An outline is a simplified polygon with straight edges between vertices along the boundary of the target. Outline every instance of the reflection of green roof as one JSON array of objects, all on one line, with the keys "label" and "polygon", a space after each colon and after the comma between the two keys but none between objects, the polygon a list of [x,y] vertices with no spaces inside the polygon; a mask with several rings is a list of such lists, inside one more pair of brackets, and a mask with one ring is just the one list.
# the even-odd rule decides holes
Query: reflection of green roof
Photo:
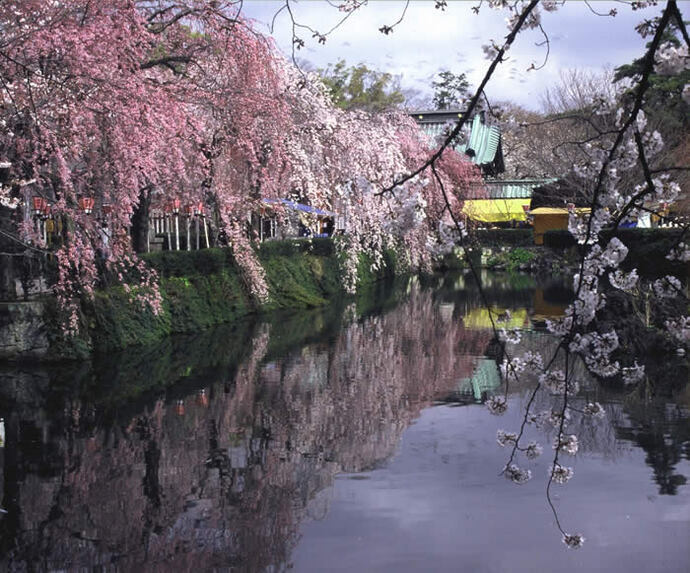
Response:
[{"label": "reflection of green roof", "polygon": [[487,358],[483,358],[479,362],[471,378],[464,378],[460,381],[459,388],[460,393],[467,394],[471,392],[476,400],[481,400],[482,394],[493,390],[500,385],[500,375],[495,361]]}]

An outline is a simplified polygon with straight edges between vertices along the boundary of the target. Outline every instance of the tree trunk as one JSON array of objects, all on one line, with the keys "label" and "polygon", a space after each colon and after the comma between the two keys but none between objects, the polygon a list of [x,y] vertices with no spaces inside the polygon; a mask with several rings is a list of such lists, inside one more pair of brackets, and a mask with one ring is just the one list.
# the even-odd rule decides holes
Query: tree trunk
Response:
[{"label": "tree trunk", "polygon": [[131,233],[132,245],[135,252],[146,252],[149,228],[150,187],[145,187],[140,191],[139,202],[133,214],[131,222]]}]

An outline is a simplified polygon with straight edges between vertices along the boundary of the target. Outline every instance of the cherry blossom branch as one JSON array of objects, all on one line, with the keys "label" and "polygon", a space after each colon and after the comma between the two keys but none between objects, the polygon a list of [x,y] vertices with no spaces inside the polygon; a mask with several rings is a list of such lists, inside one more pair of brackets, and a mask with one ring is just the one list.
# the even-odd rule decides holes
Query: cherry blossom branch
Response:
[{"label": "cherry blossom branch", "polygon": [[144,70],[159,66],[165,66],[175,72],[176,70],[172,64],[179,63],[188,63],[193,59],[188,55],[168,55],[170,56],[165,56],[145,62],[140,65],[140,69]]},{"label": "cherry blossom branch", "polygon": [[[649,79],[654,67],[654,56],[660,44],[665,29],[671,17],[672,9],[675,5],[675,0],[670,0],[663,13],[656,31],[643,60],[643,66],[640,79],[638,83],[632,109],[627,119],[621,127],[615,140],[602,164],[596,183],[590,207],[595,210],[604,186],[604,182],[608,168],[624,139],[625,134],[635,121],[642,107],[644,95],[649,86]],[[576,291],[576,298],[582,287],[584,276],[585,255],[581,260],[578,285]],[[587,222],[585,237],[585,244],[589,243],[592,233],[593,217],[590,216]]]},{"label": "cherry blossom branch", "polygon": [[520,127],[538,127],[562,121],[571,120],[577,120],[586,123],[600,135],[610,135],[614,133],[618,133],[618,130],[602,130],[601,126],[598,125],[588,116],[576,113],[569,113],[565,114],[559,114],[542,120],[519,123]]},{"label": "cherry blossom branch", "polygon": [[650,173],[653,174],[663,173],[673,171],[690,171],[690,167],[674,166],[668,166],[666,167],[659,167],[655,169],[650,169]]},{"label": "cherry blossom branch", "polygon": [[644,177],[647,185],[639,192],[633,196],[625,207],[623,208],[614,222],[614,228],[617,228],[629,212],[633,209],[633,205],[644,198],[647,195],[655,192],[655,187],[647,160],[643,142],[639,130],[634,129],[634,137],[638,154],[638,158],[642,167]]},{"label": "cherry blossom branch", "polygon": [[187,16],[195,12],[191,9],[185,9],[178,13],[174,16],[168,20],[164,22],[154,22],[155,16],[149,17],[149,22],[152,22],[148,29],[155,34],[159,34],[163,32],[168,28],[172,26]]}]

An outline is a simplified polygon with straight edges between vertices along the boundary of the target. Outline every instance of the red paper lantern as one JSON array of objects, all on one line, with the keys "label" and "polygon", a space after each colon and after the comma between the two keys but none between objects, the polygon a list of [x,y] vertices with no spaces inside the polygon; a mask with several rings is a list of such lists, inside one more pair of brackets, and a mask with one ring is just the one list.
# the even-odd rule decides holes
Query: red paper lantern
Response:
[{"label": "red paper lantern", "polygon": [[183,400],[179,399],[176,403],[175,410],[177,415],[180,416],[184,416],[185,412],[185,405]]},{"label": "red paper lantern", "polygon": [[111,214],[113,209],[112,206],[112,205],[105,203],[102,206],[102,214],[107,216]]},{"label": "red paper lantern", "polygon": [[204,211],[204,207],[203,202],[199,202],[195,205],[194,210],[194,215],[198,216],[203,215]]},{"label": "red paper lantern", "polygon": [[33,209],[35,216],[39,216],[42,214],[45,207],[47,203],[43,197],[37,196],[32,196]]},{"label": "red paper lantern", "polygon": [[194,211],[192,205],[188,204],[185,207],[185,213],[189,216],[191,217]]},{"label": "red paper lantern", "polygon": [[94,197],[80,197],[79,200],[79,206],[82,211],[87,215],[91,213],[93,209],[95,201]]},{"label": "red paper lantern", "polygon": [[181,203],[180,199],[174,199],[172,202],[172,209],[173,213],[178,214],[180,210],[180,207]]},{"label": "red paper lantern", "polygon": [[196,399],[197,404],[204,407],[208,407],[209,403],[209,399],[205,389],[201,389],[197,394]]}]

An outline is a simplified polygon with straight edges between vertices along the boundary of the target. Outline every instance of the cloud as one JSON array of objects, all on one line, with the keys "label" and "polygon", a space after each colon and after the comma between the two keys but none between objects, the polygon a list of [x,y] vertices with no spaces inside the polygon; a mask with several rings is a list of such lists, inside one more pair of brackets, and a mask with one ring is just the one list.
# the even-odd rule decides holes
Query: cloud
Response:
[{"label": "cloud", "polygon": [[[472,13],[470,3],[450,3],[443,14],[427,2],[414,2],[410,4],[404,19],[388,36],[377,31],[384,24],[390,25],[399,18],[404,2],[371,2],[350,16],[346,22],[332,32],[324,47],[318,44],[308,31],[300,35],[309,49],[309,57],[318,68],[343,59],[353,64],[365,61],[372,67],[403,77],[402,87],[430,84],[430,80],[441,67],[458,73],[465,72],[473,85],[478,85],[490,63],[484,59],[481,45],[493,39],[499,43],[506,34],[505,13],[483,7],[478,16]],[[653,17],[660,8],[636,11],[624,10],[618,4],[619,14],[616,18],[598,17],[591,13],[583,3],[567,3],[556,12],[544,14],[543,24],[551,42],[551,53],[544,69],[537,72],[524,73],[533,61],[538,66],[545,60],[545,47],[536,46],[545,39],[537,29],[520,35],[510,51],[510,59],[498,68],[486,91],[490,98],[508,99],[527,107],[536,108],[539,92],[559,80],[559,71],[564,68],[602,69],[607,63],[615,66],[629,62],[643,53],[644,41],[634,31],[635,24],[644,18]],[[305,2],[294,4],[293,11],[298,21],[325,33],[337,24],[342,14],[325,3]],[[267,32],[269,23],[283,2],[247,2],[244,6],[244,14],[264,23],[262,32]],[[284,10],[275,20],[274,37],[278,46],[288,55],[291,49],[291,23]],[[601,3],[598,11],[608,11],[607,3]]]}]

